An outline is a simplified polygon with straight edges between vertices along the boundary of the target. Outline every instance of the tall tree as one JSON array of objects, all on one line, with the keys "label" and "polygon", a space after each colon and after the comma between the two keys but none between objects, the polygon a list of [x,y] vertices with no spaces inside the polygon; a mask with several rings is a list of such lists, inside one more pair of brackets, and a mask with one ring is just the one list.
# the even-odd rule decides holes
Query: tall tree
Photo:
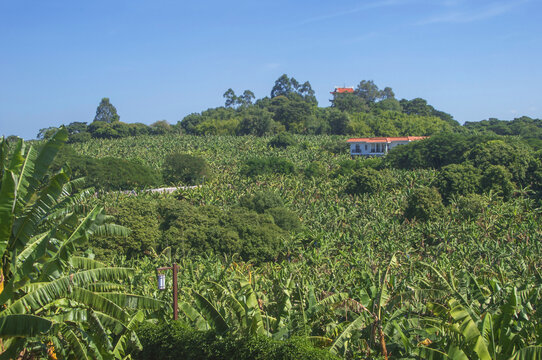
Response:
[{"label": "tall tree", "polygon": [[243,95],[239,97],[239,102],[242,107],[246,107],[247,106],[252,105],[252,102],[255,98],[255,96],[253,92],[249,90],[245,90],[243,93]]},{"label": "tall tree", "polygon": [[96,111],[96,115],[93,121],[100,121],[110,123],[116,122],[120,120],[120,118],[115,107],[110,103],[110,98],[102,98],[102,99]]},{"label": "tall tree", "polygon": [[[285,74],[284,74],[276,80],[271,92],[271,98],[273,98],[279,96],[286,96],[292,92],[292,83],[289,77]],[[294,83],[298,84],[297,83],[294,78]]]},{"label": "tall tree", "polygon": [[382,94],[377,85],[371,80],[362,80],[358,85],[355,91],[355,94],[362,98],[369,104],[373,104],[374,102],[382,97]]},{"label": "tall tree", "polygon": [[228,107],[232,107],[237,103],[238,99],[233,89],[229,88],[223,95],[223,96],[225,99],[225,106]]}]

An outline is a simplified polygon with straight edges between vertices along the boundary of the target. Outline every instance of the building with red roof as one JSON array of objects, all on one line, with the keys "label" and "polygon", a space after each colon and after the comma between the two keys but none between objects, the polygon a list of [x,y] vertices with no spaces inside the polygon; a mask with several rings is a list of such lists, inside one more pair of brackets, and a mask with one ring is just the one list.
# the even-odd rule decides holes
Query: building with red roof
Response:
[{"label": "building with red roof", "polygon": [[395,147],[395,146],[407,144],[413,141],[422,140],[429,137],[425,136],[406,136],[402,137],[383,137],[361,138],[352,138],[346,141],[350,144],[350,154],[353,156],[382,156],[388,153],[388,151]]},{"label": "building with red roof", "polygon": [[347,93],[354,93],[354,87],[340,87],[336,86],[333,92],[330,93],[333,95]]}]

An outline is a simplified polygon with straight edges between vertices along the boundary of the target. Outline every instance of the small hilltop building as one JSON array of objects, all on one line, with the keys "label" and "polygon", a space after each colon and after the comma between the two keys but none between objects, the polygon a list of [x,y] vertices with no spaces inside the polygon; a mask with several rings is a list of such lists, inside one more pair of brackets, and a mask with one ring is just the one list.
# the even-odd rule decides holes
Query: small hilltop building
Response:
[{"label": "small hilltop building", "polygon": [[335,96],[335,95],[339,94],[352,93],[353,95],[354,91],[354,87],[341,87],[335,86],[334,91],[329,93]]},{"label": "small hilltop building", "polygon": [[352,138],[346,141],[350,144],[350,152],[351,156],[382,156],[387,154],[389,150],[399,145],[403,145],[413,141],[421,140],[427,138],[427,136],[406,136],[404,137],[383,137],[361,138]]}]

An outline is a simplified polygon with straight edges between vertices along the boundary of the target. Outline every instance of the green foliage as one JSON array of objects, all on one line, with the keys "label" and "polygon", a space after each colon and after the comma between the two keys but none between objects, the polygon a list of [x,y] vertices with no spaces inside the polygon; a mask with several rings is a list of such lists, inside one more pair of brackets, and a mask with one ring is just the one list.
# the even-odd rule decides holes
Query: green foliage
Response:
[{"label": "green foliage", "polygon": [[203,181],[205,177],[209,178],[209,170],[205,159],[194,155],[178,153],[172,153],[165,157],[163,168],[162,170],[164,179],[167,183],[181,183],[187,185],[194,185]]},{"label": "green foliage", "polygon": [[408,198],[407,205],[404,214],[405,217],[410,220],[427,221],[435,221],[440,219],[445,215],[445,210],[441,196],[437,189],[429,187],[421,187],[419,188],[413,189]]},{"label": "green foliage", "polygon": [[279,254],[282,242],[287,234],[277,226],[271,216],[254,212],[244,208],[235,208],[228,211],[221,210],[213,206],[207,206],[195,207],[185,202],[171,201],[161,205],[159,210],[165,221],[160,226],[164,230],[161,248],[171,247],[173,251],[184,256],[194,254],[202,255],[209,252],[229,255],[238,254],[246,261],[262,262],[274,260]]},{"label": "green foliage", "polygon": [[465,195],[473,193],[477,193],[480,191],[481,171],[470,164],[450,164],[442,168],[438,175],[437,184],[440,194],[448,201],[453,195]]},{"label": "green foliage", "polygon": [[512,175],[514,181],[523,184],[525,181],[527,173],[532,157],[532,149],[516,141],[493,140],[482,143],[476,145],[466,154],[466,158],[476,167],[485,170],[494,165],[500,165],[505,167]]},{"label": "green foliage", "polygon": [[265,211],[265,213],[270,215],[273,217],[274,223],[282,229],[286,231],[295,231],[299,230],[301,226],[298,215],[294,212],[284,207],[274,207]]},{"label": "green foliage", "polygon": [[95,122],[99,122],[112,123],[116,122],[120,120],[120,118],[115,107],[111,104],[109,98],[102,98],[102,99],[96,111],[96,115],[94,119]]},{"label": "green foliage", "polygon": [[369,106],[366,101],[362,98],[354,94],[350,93],[342,93],[338,94],[335,94],[332,100],[332,107],[345,112],[351,113],[362,112],[366,112],[369,110]]},{"label": "green foliage", "polygon": [[269,110],[274,113],[274,121],[284,126],[285,130],[292,133],[303,133],[308,125],[314,121],[314,105],[296,97],[292,98],[281,96],[277,96],[272,99],[269,105]]},{"label": "green foliage", "polygon": [[399,136],[414,135],[418,136],[427,135],[432,135],[449,131],[453,128],[448,123],[437,117],[433,116],[424,116],[412,114],[406,114],[395,111],[376,109],[369,113],[359,113],[351,114],[347,132],[359,136]]},{"label": "green foliage", "polygon": [[[493,358],[518,358],[536,355],[542,341],[539,311],[541,307],[539,261],[542,255],[539,241],[541,217],[538,204],[527,189],[521,187],[507,202],[495,194],[451,196],[447,214],[432,221],[404,221],[402,215],[411,195],[418,186],[436,186],[440,170],[428,169],[399,170],[392,167],[387,169],[395,184],[392,191],[380,191],[360,197],[346,195],[344,190],[350,177],[340,175],[309,179],[300,172],[286,176],[271,173],[252,178],[241,175],[238,169],[249,159],[267,154],[283,158],[303,170],[313,161],[322,162],[331,172],[338,172],[343,160],[367,168],[372,161],[382,162],[387,158],[350,160],[347,153],[334,154],[320,149],[342,140],[337,137],[294,135],[300,146],[283,149],[268,148],[266,138],[247,136],[180,137],[170,134],[163,136],[143,136],[136,139],[98,140],[75,144],[76,150],[92,157],[118,156],[139,161],[158,170],[169,152],[196,152],[206,159],[216,178],[201,187],[180,190],[174,194],[148,194],[139,196],[154,199],[159,206],[179,197],[191,206],[187,213],[214,227],[216,217],[225,219],[243,196],[261,191],[274,191],[302,222],[303,228],[287,237],[276,262],[245,263],[240,256],[193,251],[187,255],[152,255],[133,262],[140,270],[132,283],[135,288],[171,303],[171,276],[167,275],[167,291],[156,291],[155,267],[178,262],[181,310],[180,317],[194,329],[214,329],[225,337],[232,335],[244,338],[245,334],[266,334],[277,340],[299,335],[346,358],[384,358],[380,326],[389,358],[425,359],[465,354],[468,358],[478,358],[473,346],[480,337],[468,335],[474,324],[485,337],[480,341],[498,344],[495,357],[490,345],[486,345]],[[477,142],[466,142],[466,152],[442,152],[441,159],[458,157],[457,163],[465,165],[465,155]],[[105,194],[95,201],[105,202],[110,210],[125,195]],[[528,183],[534,182],[538,164],[532,159],[527,172]],[[202,216],[196,209],[211,205],[217,209],[217,216]],[[472,313],[470,317],[453,317],[464,313],[456,305],[450,306],[451,299],[458,300],[463,308]],[[217,230],[221,241],[232,242],[235,238]],[[437,152],[454,144],[442,139],[443,149],[434,144]],[[517,307],[510,296],[515,286],[518,296]],[[191,230],[183,229],[179,236],[171,234],[173,241]],[[264,214],[269,222],[277,223],[269,214]],[[203,232],[206,226],[190,226]],[[499,338],[491,338],[490,327]],[[251,214],[242,216],[252,222]],[[183,221],[175,215],[171,221]],[[499,314],[515,314],[503,318]],[[160,214],[161,223],[167,220]]]},{"label": "green foliage", "polygon": [[514,191],[514,185],[512,181],[512,176],[508,170],[504,166],[500,165],[489,165],[485,170],[482,177],[481,182],[482,189],[486,192],[491,192],[506,199],[510,198]]},{"label": "green foliage", "polygon": [[284,341],[275,340],[264,336],[255,336],[239,338],[232,336],[222,337],[211,331],[197,331],[180,322],[157,325],[147,324],[140,326],[137,331],[143,346],[143,351],[136,355],[134,359],[146,360],[151,359],[209,359],[224,360],[229,359],[250,360],[254,359],[293,360],[303,359],[312,360],[330,360],[338,358],[326,351],[313,347],[307,339],[295,338]]},{"label": "green foliage", "polygon": [[343,135],[347,133],[349,128],[349,122],[350,120],[347,114],[341,111],[333,109],[329,109],[331,110],[327,112],[326,121],[329,123],[331,134]]},{"label": "green foliage", "polygon": [[237,129],[237,135],[247,135],[264,136],[274,134],[280,130],[280,126],[273,119],[273,113],[261,108],[253,107],[242,113],[242,118]]},{"label": "green foliage", "polygon": [[245,176],[252,177],[260,175],[269,174],[282,174],[286,175],[291,174],[294,170],[294,166],[291,162],[286,159],[277,157],[267,157],[261,158],[252,158],[247,160],[245,164],[241,170],[241,174]]},{"label": "green foliage", "polygon": [[125,227],[131,230],[130,235],[125,237],[102,236],[94,238],[90,243],[94,253],[100,258],[110,258],[122,254],[129,258],[152,254],[159,243],[161,239],[160,222],[160,216],[156,201],[146,198],[139,198],[133,196],[120,198],[114,207],[108,209],[108,214],[114,217],[116,223]]},{"label": "green foliage", "polygon": [[159,173],[149,167],[124,159],[111,158],[107,157],[102,159],[87,162],[86,167],[86,175],[87,184],[98,189],[111,190],[125,190],[149,187],[157,186],[161,184],[162,180]]},{"label": "green foliage", "polygon": [[259,191],[251,195],[246,195],[242,197],[239,201],[240,206],[247,208],[247,209],[255,211],[261,214],[267,210],[273,208],[279,207],[283,207],[284,203],[281,197],[276,192],[270,191]]},{"label": "green foliage", "polygon": [[146,166],[131,160],[107,157],[99,159],[92,158],[80,155],[74,151],[72,147],[64,147],[52,164],[53,170],[58,170],[64,165],[68,165],[72,171],[75,177],[84,177],[86,186],[93,187],[98,190],[130,190],[158,186],[162,184],[162,179],[159,172]]},{"label": "green foliage", "polygon": [[296,141],[292,135],[288,133],[284,132],[282,132],[271,139],[268,144],[269,146],[277,148],[286,148],[289,146],[295,145]]},{"label": "green foliage", "polygon": [[444,166],[451,164],[458,164],[464,162],[466,153],[472,149],[474,144],[481,144],[495,138],[488,135],[466,135],[454,133],[440,133],[422,141],[416,141],[403,146],[398,146],[392,149],[387,155],[385,160],[388,166],[400,169],[412,169],[427,168],[439,169]]},{"label": "green foliage", "polygon": [[465,122],[464,127],[469,130],[481,132],[492,132],[499,135],[515,135],[525,139],[534,140],[542,139],[542,119],[533,119],[526,116],[522,116],[511,121],[501,120],[495,118],[474,122]]},{"label": "green foliage", "polygon": [[[133,328],[136,323],[143,321],[144,311],[158,312],[163,304],[153,299],[128,293],[122,284],[128,283],[134,271],[128,268],[111,268],[90,259],[76,256],[76,248],[86,243],[90,237],[98,235],[127,236],[128,229],[109,223],[101,207],[92,203],[89,192],[77,192],[76,181],[70,181],[70,172],[64,169],[54,172],[49,171],[53,161],[68,138],[68,133],[63,127],[37,150],[20,140],[8,158],[4,139],[0,143],[0,254],[3,260],[0,275],[0,335],[2,339],[2,358],[16,357],[47,358],[47,343],[57,358],[112,358],[117,355],[128,356],[135,349],[140,348],[139,340]],[[105,288],[117,290],[104,292],[91,286],[100,282]]]},{"label": "green foliage", "polygon": [[324,145],[324,149],[329,152],[336,155],[341,155],[348,154],[350,148],[348,143],[342,138],[335,140]]},{"label": "green foliage", "polygon": [[485,196],[473,193],[471,193],[463,196],[459,196],[456,200],[453,205],[461,217],[465,220],[475,220],[479,218],[487,209],[489,205],[489,201]]},{"label": "green foliage", "polygon": [[271,98],[283,96],[290,99],[299,100],[312,104],[317,104],[317,101],[314,94],[315,94],[309,82],[307,81],[302,84],[298,82],[294,77],[290,78],[285,74],[277,79],[271,91]]},{"label": "green foliage", "polygon": [[355,173],[362,172],[368,168],[378,170],[383,167],[383,162],[382,158],[363,158],[359,157],[354,159],[349,159],[341,161],[337,164],[340,166],[336,169],[335,173],[336,177],[340,175],[345,176],[353,175]]},{"label": "green foliage", "polygon": [[357,171],[351,178],[346,187],[346,193],[354,195],[367,194],[371,194],[390,189],[394,184],[394,178],[385,170],[380,171],[369,167]]},{"label": "green foliage", "polygon": [[320,178],[326,174],[326,170],[324,166],[321,162],[316,161],[312,161],[307,167],[304,172],[306,177],[309,178]]}]

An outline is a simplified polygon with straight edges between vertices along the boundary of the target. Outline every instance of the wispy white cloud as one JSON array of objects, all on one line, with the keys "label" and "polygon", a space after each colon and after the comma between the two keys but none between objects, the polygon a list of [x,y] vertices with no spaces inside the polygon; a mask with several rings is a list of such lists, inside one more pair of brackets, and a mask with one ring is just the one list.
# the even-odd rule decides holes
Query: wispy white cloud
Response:
[{"label": "wispy white cloud", "polygon": [[378,1],[370,2],[353,8],[338,12],[327,14],[306,19],[298,23],[298,25],[302,25],[331,19],[344,16],[349,15],[367,10],[398,5],[402,5],[409,0],[382,0]]},{"label": "wispy white cloud", "polygon": [[268,63],[264,64],[264,68],[268,70],[272,70],[280,67],[280,63],[276,63],[272,62],[270,63]]},{"label": "wispy white cloud", "polygon": [[[418,25],[423,25],[439,23],[469,23],[487,19],[506,14],[520,5],[527,2],[527,0],[522,0],[518,1],[513,1],[493,3],[483,7],[457,10],[451,10],[445,13],[430,17],[419,22]],[[448,5],[450,8],[457,8],[459,4],[454,5],[452,0]]]}]

